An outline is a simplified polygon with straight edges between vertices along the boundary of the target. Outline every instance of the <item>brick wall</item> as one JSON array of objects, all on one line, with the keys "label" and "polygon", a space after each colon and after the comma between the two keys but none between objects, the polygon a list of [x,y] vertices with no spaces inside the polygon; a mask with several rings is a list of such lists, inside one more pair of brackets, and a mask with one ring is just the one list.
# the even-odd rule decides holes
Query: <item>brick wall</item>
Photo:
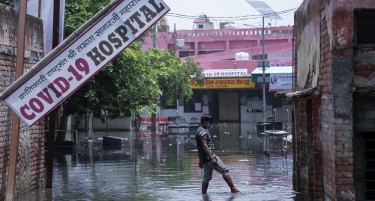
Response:
[{"label": "brick wall", "polygon": [[[354,28],[353,11],[360,6],[367,8],[375,6],[374,2],[366,1],[360,2],[347,0],[341,1],[328,1],[310,0],[304,1],[296,13],[296,43],[295,47],[296,53],[295,65],[296,69],[295,75],[299,81],[296,85],[301,90],[317,87],[319,91],[301,99],[294,100],[295,116],[296,123],[294,134],[297,139],[294,146],[296,150],[295,163],[295,181],[299,181],[294,184],[296,190],[301,190],[303,199],[308,200],[356,200],[355,189],[353,145],[353,93],[353,83],[357,83],[354,75],[368,76],[371,74],[375,75],[373,68],[372,73],[368,72],[369,67],[356,71],[360,68],[353,67],[353,62],[356,58],[353,54],[353,42]],[[305,141],[297,141],[306,135]],[[355,54],[365,55],[362,51]],[[308,32],[315,33],[308,36]],[[354,63],[361,63],[360,59]],[[372,51],[367,58],[370,59]],[[307,124],[301,122],[307,120]],[[305,183],[310,184],[307,188]],[[318,40],[319,45],[315,45]],[[311,52],[316,54],[311,56]]]},{"label": "brick wall", "polygon": [[320,100],[320,96],[316,95],[312,97],[312,103],[311,108],[312,112],[311,116],[311,123],[312,147],[312,162],[313,168],[311,168],[312,173],[311,176],[311,186],[310,197],[317,201],[322,201],[324,197],[323,190],[323,181],[322,177],[323,173],[322,169],[323,165],[323,161],[322,159],[323,155],[322,150],[322,142],[320,134],[319,136],[320,122],[320,112],[319,108],[321,103]]},{"label": "brick wall", "polygon": [[[332,11],[327,16],[327,21],[330,21],[331,27],[328,27],[329,32],[332,33],[330,40],[331,44],[331,53],[330,82],[332,90],[331,98],[332,104],[332,111],[328,112],[333,115],[329,120],[332,127],[329,132],[333,134],[330,140],[335,146],[328,150],[332,152],[335,157],[331,164],[334,170],[335,182],[332,187],[334,199],[341,200],[355,200],[355,179],[353,174],[354,170],[353,157],[353,96],[352,92],[353,74],[353,43],[354,19],[353,12],[357,5],[353,4],[353,1],[344,1],[342,6],[338,2],[332,7]],[[330,19],[328,16],[333,16]]]},{"label": "brick wall", "polygon": [[[18,155],[16,186],[16,193],[27,191],[44,186],[44,123],[43,121],[40,121],[30,128],[21,122],[20,133]],[[4,91],[14,81],[16,56],[16,38],[17,12],[10,8],[0,4],[0,92]],[[0,190],[0,200],[5,197],[7,176],[8,168],[12,121],[12,112],[6,105],[4,101],[0,101]],[[27,15],[26,24],[24,72],[31,68],[43,56],[43,29],[41,20]]]},{"label": "brick wall", "polygon": [[320,117],[319,128],[316,134],[321,136],[322,158],[320,172],[321,173],[320,178],[321,179],[323,188],[320,188],[321,192],[315,192],[321,194],[324,198],[324,200],[335,200],[336,194],[336,189],[335,162],[335,145],[334,120],[332,100],[332,92],[331,79],[332,75],[331,62],[332,57],[329,30],[327,23],[327,15],[323,12],[321,13],[320,32],[320,40],[321,38],[320,47],[321,52],[320,57],[320,68],[321,68],[319,77],[318,86],[320,87],[321,93],[320,97],[321,101],[320,105],[318,105],[316,109],[320,112]]},{"label": "brick wall", "polygon": [[294,164],[295,162],[294,169],[294,176],[297,177],[296,180],[295,187],[294,185],[295,190],[301,193],[302,197],[301,199],[307,199],[309,192],[309,188],[308,171],[306,145],[307,141],[306,140],[306,133],[304,129],[307,127],[305,126],[306,120],[306,101],[302,100],[294,102],[294,125],[294,137],[293,135],[294,143],[294,153],[295,157]]}]

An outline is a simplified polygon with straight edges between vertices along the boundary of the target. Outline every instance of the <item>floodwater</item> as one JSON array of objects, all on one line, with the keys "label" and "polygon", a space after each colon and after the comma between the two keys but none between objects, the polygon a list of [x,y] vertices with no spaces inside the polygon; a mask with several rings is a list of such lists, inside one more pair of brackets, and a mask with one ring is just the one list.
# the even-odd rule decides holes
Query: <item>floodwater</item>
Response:
[{"label": "floodwater", "polygon": [[[271,153],[270,164],[266,164],[262,153],[263,139],[250,135],[242,135],[223,132],[210,132],[214,140],[216,152],[229,169],[234,183],[241,192],[236,194],[230,193],[230,189],[220,175],[215,171],[206,195],[201,194],[202,169],[198,168],[198,159],[194,136],[187,133],[164,135],[150,135],[149,133],[117,132],[102,133],[96,132],[92,140],[86,141],[84,134],[79,134],[79,142],[75,151],[55,150],[53,177],[53,187],[49,189],[36,190],[30,193],[19,195],[16,200],[33,200],[37,201],[50,200],[74,201],[79,200],[86,201],[90,200],[107,201],[113,200],[136,201],[227,201],[294,200],[297,194],[292,188],[292,173],[293,159],[292,155],[283,156],[279,152]],[[102,137],[106,135],[116,136],[122,138],[121,146],[102,147]],[[276,139],[269,142],[277,147],[280,142]]]}]

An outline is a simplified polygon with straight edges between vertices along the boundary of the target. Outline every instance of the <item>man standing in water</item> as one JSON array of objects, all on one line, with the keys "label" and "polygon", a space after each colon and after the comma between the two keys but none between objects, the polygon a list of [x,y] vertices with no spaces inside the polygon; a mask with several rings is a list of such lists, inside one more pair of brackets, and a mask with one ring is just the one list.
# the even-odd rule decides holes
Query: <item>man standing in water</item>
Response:
[{"label": "man standing in water", "polygon": [[236,193],[240,192],[234,185],[230,176],[229,171],[225,166],[219,157],[214,154],[214,145],[212,141],[211,137],[208,131],[212,126],[213,118],[209,115],[203,115],[201,118],[200,125],[196,131],[195,134],[196,143],[198,148],[199,162],[199,167],[204,169],[204,175],[202,185],[202,194],[206,194],[208,188],[209,182],[212,178],[213,169],[214,170],[221,174],[222,174],[223,178],[226,182],[230,188],[232,193]]}]

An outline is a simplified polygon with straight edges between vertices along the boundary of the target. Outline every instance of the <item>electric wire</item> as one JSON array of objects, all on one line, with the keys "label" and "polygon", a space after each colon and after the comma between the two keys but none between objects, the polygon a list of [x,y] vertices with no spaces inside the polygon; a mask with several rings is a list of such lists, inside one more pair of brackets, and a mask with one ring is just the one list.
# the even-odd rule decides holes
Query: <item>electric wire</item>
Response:
[{"label": "electric wire", "polygon": [[[257,15],[250,15],[236,16],[220,17],[207,17],[210,18],[237,18],[254,17],[261,17],[264,15],[259,15],[259,14]],[[281,14],[293,11],[297,9],[298,8],[293,8],[289,9],[277,12],[268,13],[263,16],[270,16],[274,15]],[[172,15],[182,17],[187,17],[191,18],[189,17],[197,18],[197,16],[188,15],[176,13],[169,13],[166,15]]]},{"label": "electric wire", "polygon": [[[250,15],[236,16],[218,17],[206,17],[209,19],[213,21],[223,21],[223,19],[229,19],[234,20],[232,19],[239,20],[244,20],[255,19],[259,19],[263,17],[268,18],[272,18],[272,16],[282,15],[289,14],[297,9],[298,8],[293,8],[289,9],[277,12],[269,13],[262,15]],[[199,18],[199,16],[195,16],[182,14],[176,13],[168,13],[167,16],[172,17],[186,19],[195,19]]]},{"label": "electric wire", "polygon": [[[272,16],[276,16],[274,17],[277,18],[277,16],[284,17],[288,15],[293,14],[296,9],[297,11],[297,8],[292,8],[290,9],[289,9],[277,12],[270,13],[262,15],[249,15],[239,16],[219,17],[207,17],[210,21],[215,22],[231,22],[235,21],[254,20],[261,19],[264,17],[269,20],[278,20],[276,19],[272,19]],[[189,19],[194,20],[200,17],[195,16],[176,13],[170,13],[166,15],[169,17],[173,17],[183,19]],[[258,22],[253,25],[244,24],[245,26],[249,26],[255,28],[257,27],[255,26],[262,22]],[[193,28],[191,29],[194,29],[194,25]]]}]

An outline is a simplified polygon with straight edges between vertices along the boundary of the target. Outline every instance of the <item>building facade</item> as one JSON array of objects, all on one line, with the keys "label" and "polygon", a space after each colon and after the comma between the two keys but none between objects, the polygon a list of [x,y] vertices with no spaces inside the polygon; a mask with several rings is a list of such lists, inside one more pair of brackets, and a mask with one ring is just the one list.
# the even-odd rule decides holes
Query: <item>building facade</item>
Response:
[{"label": "building facade", "polygon": [[[213,115],[218,122],[239,124],[245,122],[251,124],[243,124],[239,133],[244,133],[255,128],[255,123],[263,120],[262,95],[262,82],[257,79],[252,79],[252,72],[258,68],[258,61],[264,59],[270,62],[269,68],[275,69],[280,66],[285,66],[290,69],[289,83],[292,82],[291,75],[292,65],[293,27],[289,26],[275,27],[266,27],[264,33],[264,43],[263,41],[262,28],[236,28],[232,26],[221,26],[221,29],[214,29],[207,16],[203,15],[194,21],[195,30],[176,30],[172,32],[158,32],[156,35],[156,48],[167,50],[171,49],[181,58],[191,58],[200,64],[200,67],[204,69],[205,81],[205,87],[192,86],[193,90],[193,95],[192,99],[187,101],[181,100],[176,101],[176,106],[170,107],[161,107],[158,111],[160,116],[182,116],[188,119],[192,117],[200,117],[202,113],[209,113]],[[266,73],[266,117],[274,116],[274,120],[286,122],[291,108],[291,103],[274,96],[274,93],[279,90],[269,91],[269,79],[270,73]],[[142,49],[147,50],[153,46],[151,35],[145,39]],[[265,53],[263,56],[263,44]]]},{"label": "building facade", "polygon": [[374,162],[375,132],[375,43],[373,26],[375,25],[375,2],[368,0],[359,1],[349,0],[311,0],[303,2],[295,14],[295,51],[295,92],[285,94],[288,99],[293,99],[294,119],[293,137],[294,159],[294,186],[296,191],[301,192],[301,200],[375,200],[374,176],[375,170]]}]

